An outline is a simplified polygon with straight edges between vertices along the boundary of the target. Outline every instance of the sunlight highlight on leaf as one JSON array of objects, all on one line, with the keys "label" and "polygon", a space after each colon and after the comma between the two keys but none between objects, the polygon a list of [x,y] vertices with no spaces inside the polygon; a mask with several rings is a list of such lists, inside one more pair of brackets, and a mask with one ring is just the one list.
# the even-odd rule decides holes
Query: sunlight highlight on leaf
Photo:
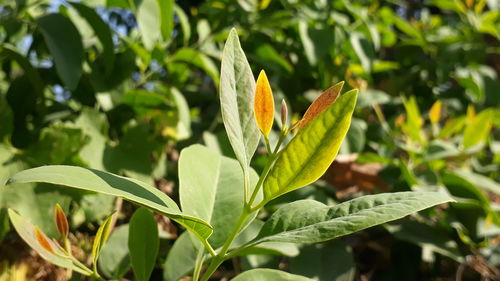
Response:
[{"label": "sunlight highlight on leaf", "polygon": [[305,113],[299,125],[301,129],[305,128],[313,119],[323,111],[337,99],[344,85],[344,81],[341,81],[328,89],[321,94],[309,107]]},{"label": "sunlight highlight on leaf", "polygon": [[267,138],[272,128],[273,123],[274,119],[274,103],[272,91],[268,79],[264,70],[262,70],[259,75],[256,84],[255,96],[254,105],[254,112],[257,124],[259,128],[263,135]]},{"label": "sunlight highlight on leaf", "polygon": [[429,113],[429,118],[432,124],[435,124],[440,121],[439,120],[441,115],[442,103],[440,100],[437,100],[433,105],[430,110]]}]

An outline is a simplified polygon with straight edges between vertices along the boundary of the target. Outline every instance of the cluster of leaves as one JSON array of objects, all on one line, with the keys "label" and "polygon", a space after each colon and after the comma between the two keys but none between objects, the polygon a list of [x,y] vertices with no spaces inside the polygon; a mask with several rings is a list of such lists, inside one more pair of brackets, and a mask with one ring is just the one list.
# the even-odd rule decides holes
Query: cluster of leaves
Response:
[{"label": "cluster of leaves", "polygon": [[[203,1],[153,1],[97,0],[77,2],[25,1],[3,1],[0,11],[0,117],[2,121],[0,128],[0,185],[17,172],[31,167],[62,164],[84,166],[134,178],[151,185],[161,179],[177,182],[177,151],[191,143],[203,141],[216,155],[224,155],[218,167],[219,178],[238,178],[237,163],[223,164],[235,158],[261,172],[266,169],[266,156],[260,149],[251,162],[245,152],[231,147],[220,118],[217,89],[222,86],[218,67],[231,26],[238,25],[241,42],[254,72],[267,69],[277,103],[285,98],[291,112],[301,112],[321,93],[311,89],[324,89],[345,78],[349,86],[361,89],[349,132],[339,154],[356,160],[348,165],[378,165],[384,168],[375,182],[349,182],[362,188],[347,197],[367,192],[424,190],[448,193],[459,199],[443,212],[439,208],[426,215],[386,226],[383,232],[412,253],[411,261],[394,258],[393,263],[402,263],[413,272],[421,270],[420,263],[439,269],[425,271],[432,276],[446,275],[447,261],[468,265],[484,277],[491,278],[496,272],[490,267],[500,263],[498,240],[499,228],[498,208],[500,148],[497,129],[499,125],[498,77],[500,14],[498,1],[410,1],[400,4],[393,1]],[[106,219],[113,209],[114,199],[107,195],[67,190],[45,183],[15,184],[0,190],[0,238],[10,242],[7,208],[12,208],[53,238],[57,233],[50,215],[56,202],[68,213],[72,228],[83,232]],[[291,272],[323,280],[354,277],[356,268],[351,247],[359,254],[361,247],[351,241],[336,241],[314,246],[273,248],[261,246],[241,258],[241,268],[278,267],[279,258],[270,254],[294,256],[288,265]],[[108,278],[123,276],[130,266],[127,246],[129,226],[123,223],[113,233],[99,260],[100,271]],[[191,272],[198,253],[188,234],[181,234],[167,256],[186,255],[189,259],[182,262],[167,258],[164,273],[165,280],[175,280]],[[269,215],[280,205],[294,199],[313,197],[329,205],[343,194],[323,183],[318,183],[267,203]],[[280,137],[280,130],[271,130],[268,136],[269,144],[275,147]],[[332,270],[322,256],[329,256],[339,265]],[[358,275],[367,272],[356,260]],[[254,172],[247,167],[246,176],[251,182]],[[288,119],[296,122],[300,116],[289,114]],[[375,270],[375,275],[398,274]],[[482,266],[474,266],[481,256]],[[230,208],[218,210],[226,214]],[[216,229],[216,223],[206,219]]]}]

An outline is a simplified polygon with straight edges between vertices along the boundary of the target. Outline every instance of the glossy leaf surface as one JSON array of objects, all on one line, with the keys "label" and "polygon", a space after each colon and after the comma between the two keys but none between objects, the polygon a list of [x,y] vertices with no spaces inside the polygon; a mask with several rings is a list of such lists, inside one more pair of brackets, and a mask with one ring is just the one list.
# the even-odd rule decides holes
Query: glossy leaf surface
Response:
[{"label": "glossy leaf surface", "polygon": [[355,106],[357,95],[357,89],[346,93],[314,119],[309,125],[299,132],[283,150],[263,184],[265,199],[268,201],[281,195],[316,181],[326,170],[333,161],[346,134],[349,128],[352,114]]}]

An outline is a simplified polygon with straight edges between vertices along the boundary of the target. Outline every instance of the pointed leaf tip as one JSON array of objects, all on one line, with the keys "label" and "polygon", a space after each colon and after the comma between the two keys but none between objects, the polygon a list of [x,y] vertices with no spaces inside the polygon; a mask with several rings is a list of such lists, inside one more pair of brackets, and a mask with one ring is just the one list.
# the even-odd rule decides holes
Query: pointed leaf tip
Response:
[{"label": "pointed leaf tip", "polygon": [[334,102],[339,96],[344,84],[344,81],[342,81],[332,86],[326,90],[318,97],[314,100],[305,113],[300,123],[300,128],[302,129],[305,127],[318,115]]},{"label": "pointed leaf tip", "polygon": [[55,223],[58,230],[58,231],[62,237],[67,237],[69,232],[69,226],[67,218],[62,208],[59,204],[56,204],[55,211]]},{"label": "pointed leaf tip", "polygon": [[272,128],[273,123],[274,119],[274,103],[272,91],[268,79],[264,70],[262,70],[259,75],[256,84],[254,103],[254,111],[257,124],[259,128],[263,135],[267,138]]}]

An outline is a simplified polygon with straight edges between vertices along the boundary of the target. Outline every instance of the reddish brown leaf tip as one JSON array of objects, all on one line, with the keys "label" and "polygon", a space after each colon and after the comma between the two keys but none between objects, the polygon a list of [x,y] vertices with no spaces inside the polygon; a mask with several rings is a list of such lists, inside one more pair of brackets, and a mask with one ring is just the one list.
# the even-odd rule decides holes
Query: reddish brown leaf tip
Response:
[{"label": "reddish brown leaf tip", "polygon": [[69,227],[68,223],[67,218],[62,208],[59,204],[56,204],[55,211],[55,223],[59,232],[60,233],[62,237],[67,237],[69,231]]},{"label": "reddish brown leaf tip", "polygon": [[46,250],[52,253],[55,253],[49,241],[46,236],[42,233],[38,227],[35,227],[35,237],[39,244]]},{"label": "reddish brown leaf tip", "polygon": [[344,83],[343,81],[338,83],[326,90],[317,98],[313,102],[309,107],[303,117],[300,123],[300,129],[305,127],[318,115],[334,102],[338,97],[343,87]]}]

